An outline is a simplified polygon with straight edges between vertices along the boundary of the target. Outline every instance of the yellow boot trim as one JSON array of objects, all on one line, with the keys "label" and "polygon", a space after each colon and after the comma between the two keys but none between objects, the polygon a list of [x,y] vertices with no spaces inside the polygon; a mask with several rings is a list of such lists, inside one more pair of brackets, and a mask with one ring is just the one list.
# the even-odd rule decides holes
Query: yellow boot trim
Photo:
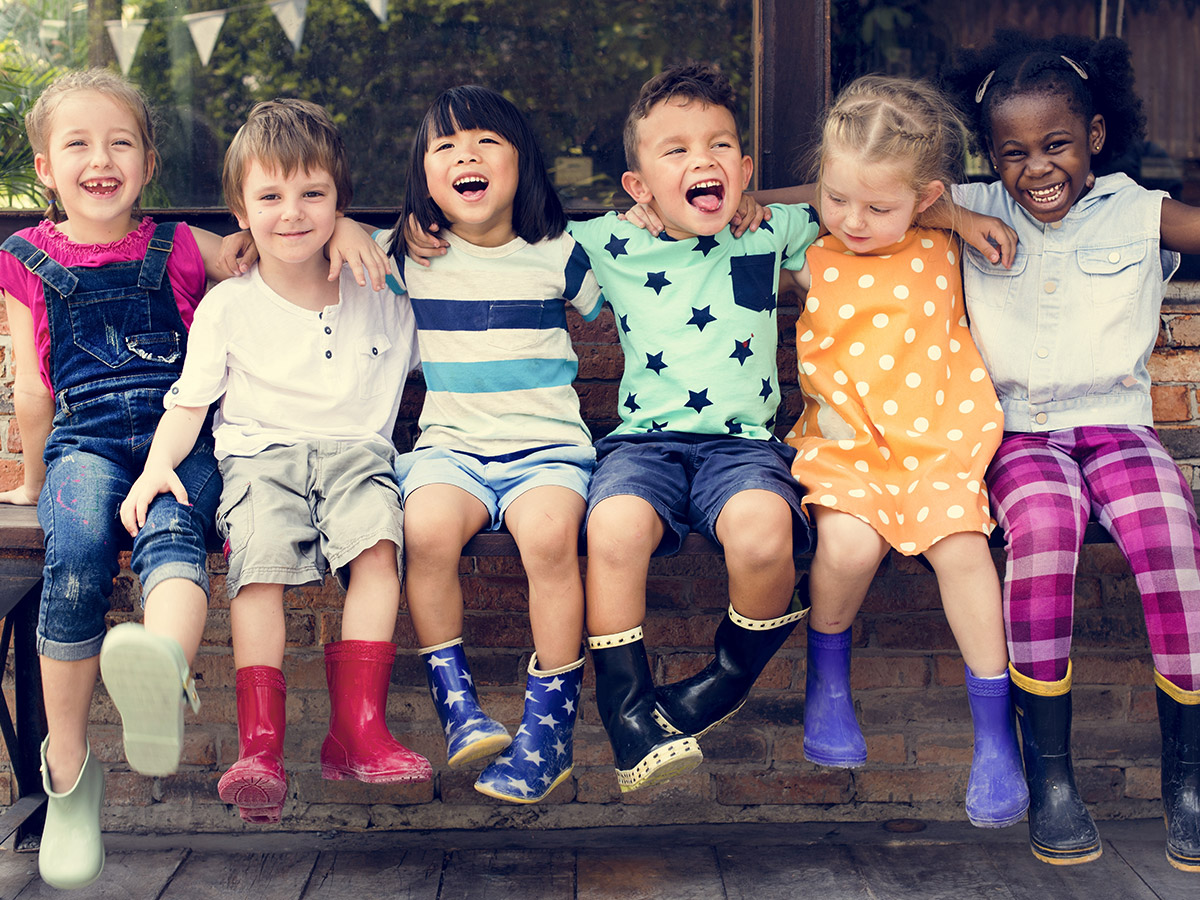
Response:
[{"label": "yellow boot trim", "polygon": [[1174,701],[1182,705],[1192,706],[1200,705],[1200,691],[1186,691],[1171,682],[1155,668],[1155,684]]},{"label": "yellow boot trim", "polygon": [[1012,683],[1025,692],[1034,695],[1051,697],[1064,695],[1071,690],[1072,676],[1072,663],[1068,660],[1067,672],[1064,678],[1058,681],[1048,682],[1035,680],[1018,672],[1013,665],[1009,662],[1009,672]]},{"label": "yellow boot trim", "polygon": [[623,632],[605,635],[589,636],[587,642],[588,648],[592,650],[603,649],[629,644],[643,639],[643,627],[639,625]]}]

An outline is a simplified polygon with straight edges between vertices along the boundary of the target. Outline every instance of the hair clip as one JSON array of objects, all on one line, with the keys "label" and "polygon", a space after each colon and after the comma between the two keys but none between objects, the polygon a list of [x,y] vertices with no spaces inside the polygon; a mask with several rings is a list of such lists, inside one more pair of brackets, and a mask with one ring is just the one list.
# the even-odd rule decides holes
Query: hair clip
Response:
[{"label": "hair clip", "polygon": [[1086,81],[1088,79],[1088,75],[1081,65],[1072,59],[1062,54],[1061,58],[1078,74],[1081,79]]},{"label": "hair clip", "polygon": [[987,89],[992,79],[995,74],[995,70],[991,70],[986,76],[979,85],[975,94],[975,103],[981,103]]}]

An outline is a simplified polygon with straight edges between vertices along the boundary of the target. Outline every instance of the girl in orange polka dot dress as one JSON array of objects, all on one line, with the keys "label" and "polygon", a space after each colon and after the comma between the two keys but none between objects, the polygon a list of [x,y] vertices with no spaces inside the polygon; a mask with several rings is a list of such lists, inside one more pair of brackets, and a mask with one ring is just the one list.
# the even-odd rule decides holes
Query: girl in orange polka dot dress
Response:
[{"label": "girl in orange polka dot dress", "polygon": [[927,84],[873,76],[857,80],[841,94],[827,114],[820,153],[817,191],[821,222],[830,232],[810,247],[796,286],[809,292],[797,325],[800,383],[808,402],[787,440],[798,450],[792,471],[808,492],[802,501],[817,525],[818,541],[810,573],[811,609],[804,739],[805,757],[821,764],[846,767],[864,764],[867,750],[849,695],[851,625],[881,561],[892,548],[906,555],[924,554],[936,573],[948,621],[963,654],[975,731],[975,752],[966,801],[967,816],[979,827],[999,827],[1019,822],[1029,804],[1011,714],[999,581],[987,543],[992,524],[983,474],[1002,436],[1003,417],[991,382],[969,332],[964,311],[956,241],[946,233],[919,227],[918,218],[943,195],[959,156],[961,129],[949,103]]}]

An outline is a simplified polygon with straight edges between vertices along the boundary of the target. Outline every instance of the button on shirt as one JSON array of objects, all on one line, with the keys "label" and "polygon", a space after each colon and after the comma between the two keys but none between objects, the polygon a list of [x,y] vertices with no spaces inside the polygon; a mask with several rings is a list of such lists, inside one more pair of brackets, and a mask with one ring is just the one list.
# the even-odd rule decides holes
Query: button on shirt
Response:
[{"label": "button on shirt", "polygon": [[1004,410],[1006,431],[1038,432],[1098,424],[1153,425],[1147,364],[1158,336],[1160,307],[1166,284],[1179,265],[1179,255],[1160,248],[1162,191],[1147,191],[1122,174],[1101,177],[1059,222],[1044,224],[1035,220],[1011,198],[1001,183],[956,185],[953,199],[965,208],[1004,219],[1018,232],[1017,254],[1011,269],[993,265],[968,246],[964,255],[964,287],[972,334],[988,368]]},{"label": "button on shirt", "polygon": [[359,287],[346,267],[339,282],[340,302],[319,312],[303,309],[276,293],[262,279],[256,267],[244,277],[227,280],[211,290],[196,311],[183,373],[165,399],[165,405],[206,406],[219,398],[222,402],[214,421],[217,457],[249,456],[273,444],[291,444],[309,440],[390,441],[405,380],[418,361],[414,320],[407,296]]}]

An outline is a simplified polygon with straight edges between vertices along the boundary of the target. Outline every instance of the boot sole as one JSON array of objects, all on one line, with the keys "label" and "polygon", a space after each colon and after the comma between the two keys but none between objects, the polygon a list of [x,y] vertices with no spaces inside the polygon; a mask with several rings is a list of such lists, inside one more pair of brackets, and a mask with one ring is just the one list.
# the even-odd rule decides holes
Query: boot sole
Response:
[{"label": "boot sole", "polygon": [[[687,735],[688,732],[683,731],[672,724],[661,711],[657,705],[651,714],[657,724],[670,734],[677,735]],[[746,701],[744,700],[733,710],[720,719],[700,730],[691,733],[691,736],[698,739],[729,720],[744,706]]]},{"label": "boot sole", "polygon": [[1068,866],[1081,864],[1094,861],[1102,856],[1102,846],[1098,844],[1090,848],[1085,848],[1075,851],[1056,851],[1049,848],[1040,847],[1031,843],[1031,852],[1036,858],[1045,863],[1056,866]]},{"label": "boot sole", "polygon": [[477,781],[474,785],[475,789],[482,794],[497,799],[520,804],[530,804],[539,802],[547,796],[570,776],[573,770],[573,765],[562,772],[544,792],[537,796],[512,795],[506,794],[489,786],[482,785]]},{"label": "boot sole", "polygon": [[968,820],[971,825],[978,828],[988,829],[992,829],[1009,827],[1020,822],[1025,818],[1028,808],[1028,806],[1016,814],[1004,819],[990,820],[973,817],[968,814]]},{"label": "boot sole", "polygon": [[248,812],[252,814],[265,815],[271,809],[281,809],[286,793],[286,782],[260,775],[242,776],[218,783],[218,794],[224,802],[237,806],[244,816]]},{"label": "boot sole", "polygon": [[703,755],[694,737],[687,736],[657,747],[630,770],[617,769],[618,782],[621,792],[627,792],[663,782],[671,778],[691,772],[703,761]]},{"label": "boot sole", "polygon": [[865,765],[868,756],[864,753],[861,757],[846,757],[824,756],[804,746],[804,758],[811,762],[828,767],[839,768],[857,768]]},{"label": "boot sole", "polygon": [[1179,870],[1187,872],[1200,872],[1200,857],[1193,856],[1187,857],[1173,854],[1169,845],[1166,849],[1166,859],[1171,866]]},{"label": "boot sole", "polygon": [[452,768],[457,768],[482,759],[495,755],[507,748],[512,743],[512,737],[507,734],[488,736],[464,747],[453,756],[448,759],[448,765]]},{"label": "boot sole", "polygon": [[116,625],[107,635],[100,654],[101,675],[108,693],[122,719],[125,755],[131,768],[146,776],[166,776],[177,771],[182,751],[183,733],[183,686],[177,662],[158,640],[141,629],[127,629]]},{"label": "boot sole", "polygon": [[428,766],[414,766],[410,770],[378,773],[372,772],[365,772],[322,764],[321,773],[324,780],[338,781],[343,780],[352,780],[372,784],[387,784],[418,783],[427,782],[432,779],[432,768]]}]

